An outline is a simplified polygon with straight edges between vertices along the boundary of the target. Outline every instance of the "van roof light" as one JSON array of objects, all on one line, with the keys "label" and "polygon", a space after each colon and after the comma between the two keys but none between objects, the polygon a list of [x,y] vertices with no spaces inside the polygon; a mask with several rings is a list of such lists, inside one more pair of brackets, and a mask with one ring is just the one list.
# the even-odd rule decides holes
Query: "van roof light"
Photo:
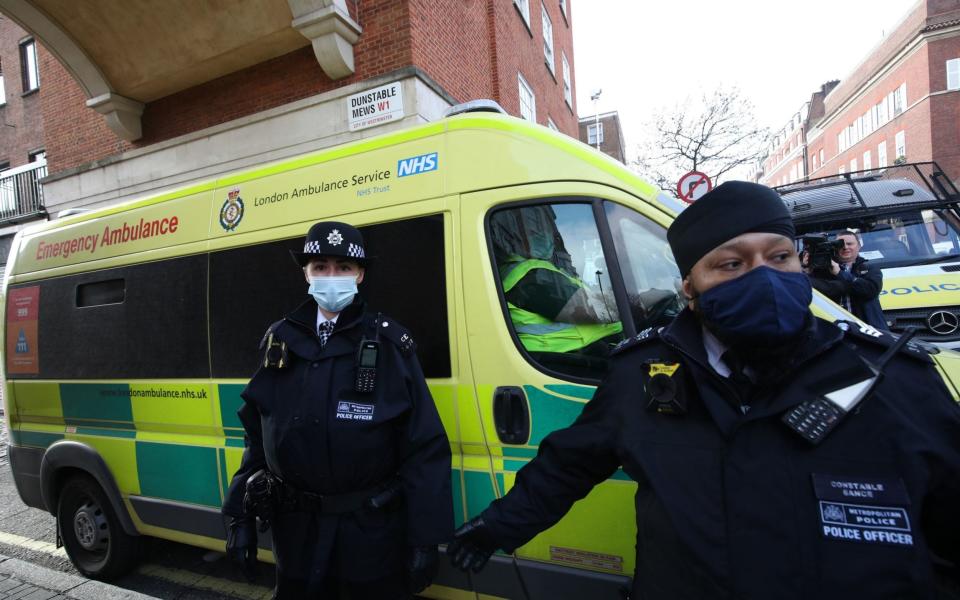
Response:
[{"label": "van roof light", "polygon": [[478,99],[452,106],[445,110],[443,114],[444,118],[460,114],[472,112],[490,112],[504,114],[508,114],[496,101],[488,99]]}]

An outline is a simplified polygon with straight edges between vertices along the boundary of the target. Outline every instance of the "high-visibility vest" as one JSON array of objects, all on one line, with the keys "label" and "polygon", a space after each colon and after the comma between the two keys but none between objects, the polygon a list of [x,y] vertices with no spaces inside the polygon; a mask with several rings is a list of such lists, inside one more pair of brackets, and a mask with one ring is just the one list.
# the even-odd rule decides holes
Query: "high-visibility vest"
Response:
[{"label": "high-visibility vest", "polygon": [[[529,351],[563,353],[579,350],[605,337],[622,332],[622,322],[587,324],[579,324],[553,321],[541,315],[516,306],[508,301],[507,304],[514,327],[523,346]],[[526,274],[535,269],[545,269],[558,274],[579,288],[586,288],[585,284],[579,279],[569,275],[548,261],[537,259],[526,259],[519,262],[511,262],[501,267],[502,286],[506,295]]]}]

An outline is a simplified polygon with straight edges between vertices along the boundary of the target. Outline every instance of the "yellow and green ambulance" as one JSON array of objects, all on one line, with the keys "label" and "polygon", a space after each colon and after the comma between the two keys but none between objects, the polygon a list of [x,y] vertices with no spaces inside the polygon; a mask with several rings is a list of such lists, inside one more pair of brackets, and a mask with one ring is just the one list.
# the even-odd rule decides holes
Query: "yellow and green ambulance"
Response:
[{"label": "yellow and green ambulance", "polygon": [[795,220],[798,235],[833,234],[847,230],[857,231],[862,243],[860,256],[882,270],[884,283],[879,300],[889,327],[895,332],[914,326],[918,331],[918,338],[949,348],[960,347],[960,195],[954,184],[935,162],[903,164],[877,169],[842,174],[778,187]]},{"label": "yellow and green ambulance", "polygon": [[[299,248],[308,226],[319,220],[343,220],[360,227],[375,261],[360,291],[374,308],[392,316],[412,330],[426,377],[450,439],[455,513],[459,525],[508,490],[545,435],[572,422],[595,391],[612,345],[647,328],[665,324],[680,310],[679,273],[666,243],[665,230],[680,207],[613,160],[562,134],[500,113],[455,111],[440,121],[236,173],[119,206],[39,224],[21,231],[14,241],[3,284],[3,393],[13,476],[23,502],[54,514],[71,560],[89,577],[110,578],[130,567],[140,538],[147,535],[222,551],[224,534],[218,510],[244,447],[239,394],[261,358],[257,344],[268,325],[302,301],[307,289],[288,251]],[[444,566],[428,598],[618,598],[634,568],[634,482],[618,472],[575,506],[563,520],[511,555],[496,555],[484,572],[467,576]],[[820,315],[840,317],[839,309],[818,298]],[[260,557],[270,561],[268,538]]]}]

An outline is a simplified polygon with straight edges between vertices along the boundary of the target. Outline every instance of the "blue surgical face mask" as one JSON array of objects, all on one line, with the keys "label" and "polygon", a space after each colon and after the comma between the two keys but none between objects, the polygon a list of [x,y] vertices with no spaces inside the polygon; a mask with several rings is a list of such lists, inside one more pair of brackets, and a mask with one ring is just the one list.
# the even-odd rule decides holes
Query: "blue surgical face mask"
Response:
[{"label": "blue surgical face mask", "polygon": [[309,292],[321,308],[329,312],[338,313],[351,304],[357,292],[357,279],[355,275],[347,276],[323,276],[310,278]]},{"label": "blue surgical face mask", "polygon": [[737,278],[718,285],[702,293],[697,301],[701,315],[707,322],[708,327],[724,342],[731,345],[752,344],[759,346],[772,346],[793,339],[803,331],[810,313],[809,306],[812,299],[812,288],[807,276],[803,273],[781,271],[762,265]]}]

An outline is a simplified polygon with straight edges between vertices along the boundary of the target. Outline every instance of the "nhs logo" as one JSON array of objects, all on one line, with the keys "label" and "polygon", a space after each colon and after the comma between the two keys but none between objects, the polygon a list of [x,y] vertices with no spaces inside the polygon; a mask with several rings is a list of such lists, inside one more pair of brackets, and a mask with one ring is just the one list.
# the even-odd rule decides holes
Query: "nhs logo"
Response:
[{"label": "nhs logo", "polygon": [[438,152],[418,156],[399,160],[397,167],[397,176],[402,177],[419,174],[436,170],[438,167]]}]

